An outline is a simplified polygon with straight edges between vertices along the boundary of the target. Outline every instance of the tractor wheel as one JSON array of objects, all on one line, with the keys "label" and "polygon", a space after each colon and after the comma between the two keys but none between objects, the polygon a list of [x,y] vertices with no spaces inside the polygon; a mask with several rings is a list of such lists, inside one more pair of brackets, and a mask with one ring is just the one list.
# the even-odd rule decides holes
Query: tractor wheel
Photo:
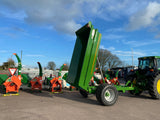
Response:
[{"label": "tractor wheel", "polygon": [[96,93],[96,97],[99,102],[103,105],[106,106],[110,106],[116,103],[116,102],[118,98],[118,92],[116,88],[117,87],[112,86],[114,85],[109,85],[105,83],[104,84],[100,84],[97,88]]},{"label": "tractor wheel", "polygon": [[149,86],[149,93],[152,97],[152,98],[156,99],[160,99],[160,75],[159,75],[154,78],[150,79]]},{"label": "tractor wheel", "polygon": [[85,98],[89,97],[88,96],[88,92],[82,89],[79,90],[79,91],[81,95]]}]

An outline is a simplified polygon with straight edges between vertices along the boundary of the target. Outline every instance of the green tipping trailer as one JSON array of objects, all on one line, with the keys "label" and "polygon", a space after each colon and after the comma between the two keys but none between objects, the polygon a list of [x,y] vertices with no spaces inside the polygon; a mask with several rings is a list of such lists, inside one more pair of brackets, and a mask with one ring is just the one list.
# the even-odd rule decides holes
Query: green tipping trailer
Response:
[{"label": "green tipping trailer", "polygon": [[79,88],[81,94],[85,97],[87,97],[88,93],[96,94],[96,97],[99,102],[104,105],[113,105],[117,100],[118,96],[118,92],[114,86],[113,85],[109,85],[105,83],[101,84],[97,86],[90,86],[89,83],[94,74],[99,48],[100,43],[101,39],[101,33],[98,32],[98,29],[94,29],[94,28],[90,21],[89,23],[88,23],[77,31],[76,30],[76,35],[77,37],[73,53],[72,57],[68,74],[66,81],[73,86],[74,86],[77,88]]}]

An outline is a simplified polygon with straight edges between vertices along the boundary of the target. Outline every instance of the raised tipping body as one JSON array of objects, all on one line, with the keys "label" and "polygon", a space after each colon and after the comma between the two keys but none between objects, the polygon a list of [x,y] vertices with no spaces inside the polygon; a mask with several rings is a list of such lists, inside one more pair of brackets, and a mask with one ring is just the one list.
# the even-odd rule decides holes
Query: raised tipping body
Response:
[{"label": "raised tipping body", "polygon": [[98,30],[93,28],[93,26],[90,21],[88,24],[87,24],[77,31],[76,32],[77,39],[76,42],[74,49],[70,66],[67,79],[66,81],[72,85],[78,88],[82,88],[87,91],[89,90],[89,83],[92,77],[95,70],[95,68],[98,52],[101,39],[101,35],[98,31]]}]

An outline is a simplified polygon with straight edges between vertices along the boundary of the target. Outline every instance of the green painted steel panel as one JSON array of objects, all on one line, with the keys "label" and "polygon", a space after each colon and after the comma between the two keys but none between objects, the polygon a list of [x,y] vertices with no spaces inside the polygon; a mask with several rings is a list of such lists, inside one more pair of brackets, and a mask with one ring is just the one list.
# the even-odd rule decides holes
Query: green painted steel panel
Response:
[{"label": "green painted steel panel", "polygon": [[8,80],[8,75],[6,74],[0,74],[0,85],[2,85],[6,80],[7,78]]},{"label": "green painted steel panel", "polygon": [[31,79],[28,74],[23,73],[22,75],[21,73],[22,80],[21,81],[24,85],[28,84]]},{"label": "green painted steel panel", "polygon": [[76,32],[77,39],[75,45],[75,47],[73,53],[69,70],[67,79],[66,81],[71,84],[71,85],[76,87],[80,87],[86,90],[90,89],[89,88],[89,83],[93,74],[95,70],[96,60],[97,62],[97,57],[99,49],[99,47],[101,39],[101,35],[98,31],[98,30],[93,28],[93,26],[90,21],[89,23],[84,26],[77,31]]}]

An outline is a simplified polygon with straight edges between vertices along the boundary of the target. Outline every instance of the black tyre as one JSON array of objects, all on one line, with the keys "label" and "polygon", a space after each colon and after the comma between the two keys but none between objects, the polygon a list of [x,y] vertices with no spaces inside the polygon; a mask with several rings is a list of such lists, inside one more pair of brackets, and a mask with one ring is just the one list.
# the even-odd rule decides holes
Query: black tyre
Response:
[{"label": "black tyre", "polygon": [[79,91],[81,95],[85,98],[89,97],[88,96],[88,92],[82,89],[79,90]]},{"label": "black tyre", "polygon": [[156,76],[155,78],[151,78],[149,82],[149,94],[150,94],[152,98],[156,99],[160,99],[160,75]]},{"label": "black tyre", "polygon": [[112,86],[114,85],[109,85],[105,83],[104,84],[100,84],[97,88],[96,93],[96,97],[99,102],[103,105],[106,106],[110,106],[116,103],[116,102],[118,98],[118,92],[116,88],[117,87]]}]

